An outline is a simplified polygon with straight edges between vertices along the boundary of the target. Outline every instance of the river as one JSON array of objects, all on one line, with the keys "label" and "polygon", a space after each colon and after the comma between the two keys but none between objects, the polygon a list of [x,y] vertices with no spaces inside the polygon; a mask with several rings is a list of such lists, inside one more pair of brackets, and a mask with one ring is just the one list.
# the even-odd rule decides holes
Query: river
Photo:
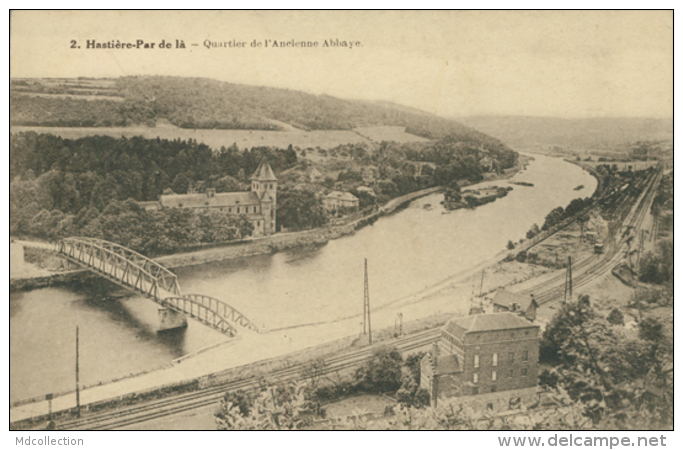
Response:
[{"label": "river", "polygon": [[[368,259],[372,308],[392,303],[491,258],[503,249],[509,240],[518,241],[535,222],[540,226],[549,211],[558,206],[566,206],[573,198],[591,196],[598,182],[580,167],[558,159],[534,155],[535,160],[513,180],[533,183],[534,187],[517,186],[504,198],[472,210],[462,210],[446,213],[441,205],[443,194],[435,194],[417,200],[404,210],[383,219],[351,236],[335,240],[315,249],[297,249],[273,254],[176,269],[183,292],[209,295],[226,301],[262,327],[271,329],[317,322],[327,322],[362,313],[364,257]],[[10,295],[10,401],[75,389],[75,327],[80,328],[80,384],[87,386],[162,367],[174,359],[226,339],[223,335],[191,320],[186,331],[156,334],[156,304],[146,299],[134,296],[113,300],[106,300],[75,287],[42,289]],[[481,185],[509,186],[506,180]],[[574,191],[577,185],[584,185],[584,190]],[[425,309],[424,316],[435,312]]]}]

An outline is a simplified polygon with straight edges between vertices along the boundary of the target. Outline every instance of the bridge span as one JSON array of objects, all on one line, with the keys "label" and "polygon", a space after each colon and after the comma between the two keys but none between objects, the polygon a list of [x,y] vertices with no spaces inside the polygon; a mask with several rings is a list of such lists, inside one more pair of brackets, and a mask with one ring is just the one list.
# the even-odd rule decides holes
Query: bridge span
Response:
[{"label": "bridge span", "polygon": [[163,307],[159,310],[160,330],[172,329],[186,326],[186,315],[231,337],[237,335],[238,327],[254,332],[261,332],[248,318],[231,306],[221,300],[199,294],[182,294],[176,275],[155,261],[123,246],[100,239],[79,237],[61,239],[57,246],[59,256],[88,270],[128,290],[146,297]]}]

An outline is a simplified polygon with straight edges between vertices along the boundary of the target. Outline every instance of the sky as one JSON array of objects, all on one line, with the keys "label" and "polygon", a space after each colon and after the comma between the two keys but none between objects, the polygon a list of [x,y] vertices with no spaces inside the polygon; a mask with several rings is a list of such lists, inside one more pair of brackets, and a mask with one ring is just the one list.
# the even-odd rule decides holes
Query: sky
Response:
[{"label": "sky", "polygon": [[[65,11],[13,11],[10,22],[10,77],[114,77],[130,75],[160,75],[205,77],[236,83],[284,88],[351,99],[391,101],[447,117],[482,115],[518,115],[567,117],[671,117],[673,113],[673,12],[665,11],[357,11],[270,12],[266,11],[223,12]],[[154,49],[86,49],[86,40],[135,42],[139,39],[156,45]],[[272,41],[318,41],[318,48],[272,47]],[[233,40],[246,43],[245,48],[205,48],[205,42],[229,42]],[[361,43],[357,47],[322,47],[326,39]],[[176,39],[184,41],[186,49],[158,49],[160,41],[175,43]],[[265,39],[272,40],[268,49],[263,47]],[[252,41],[260,42],[262,47],[251,47]],[[70,48],[73,39],[80,48]]]}]

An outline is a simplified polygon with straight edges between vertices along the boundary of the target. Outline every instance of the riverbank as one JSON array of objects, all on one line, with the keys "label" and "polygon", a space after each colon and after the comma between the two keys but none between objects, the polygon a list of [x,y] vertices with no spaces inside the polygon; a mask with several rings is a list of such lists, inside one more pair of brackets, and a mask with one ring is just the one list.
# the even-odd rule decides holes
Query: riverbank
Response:
[{"label": "riverbank", "polygon": [[[380,218],[395,213],[416,199],[444,190],[442,186],[438,186],[407,194],[391,200],[369,215],[345,224],[294,232],[280,233],[244,242],[230,244],[222,246],[162,256],[154,259],[169,268],[176,268],[202,264],[210,262],[254,256],[279,252],[287,249],[313,247],[326,244],[331,240],[351,235],[367,225],[371,225]],[[508,179],[526,168],[533,157],[520,154],[516,165],[500,174],[490,173],[485,176],[483,182],[489,182]]]},{"label": "riverbank", "polygon": [[[331,240],[349,236],[366,226],[374,224],[379,218],[393,214],[417,199],[444,190],[440,185],[404,195],[391,200],[370,214],[347,223],[300,231],[282,233],[204,248],[195,249],[152,258],[168,268],[178,268],[204,264],[211,262],[236,259],[273,253],[296,248],[311,248],[327,244]],[[26,273],[16,270],[11,273],[11,279],[33,278],[37,276],[46,278],[59,275],[61,271],[55,269],[51,261],[44,262],[51,257],[43,255],[43,258],[35,257],[22,266],[27,268]],[[519,154],[518,162],[515,166],[500,173],[486,173],[482,182],[490,182],[508,179],[526,168],[533,158],[527,155]],[[57,277],[53,282],[58,284],[49,284],[49,280],[19,281],[11,283],[10,290],[23,290],[61,284],[61,278]],[[29,246],[46,250],[52,248],[51,244],[37,241],[17,240],[22,246]]]},{"label": "riverbank", "polygon": [[442,187],[434,187],[405,195],[392,200],[371,214],[346,224],[293,232],[277,233],[272,235],[223,246],[163,256],[154,259],[169,268],[186,267],[210,262],[241,258],[265,254],[270,254],[294,248],[310,248],[326,244],[331,240],[351,235],[365,226],[372,225],[381,217],[393,214],[414,200],[440,191]]},{"label": "riverbank", "polygon": [[[467,257],[483,251],[491,257],[503,248],[506,241],[499,238],[491,243],[491,237],[497,237],[494,217],[519,209],[514,200],[459,214],[442,216],[440,210],[424,208],[425,204],[434,204],[438,194],[412,205],[399,216],[395,215],[365,229],[354,238],[335,242],[313,252],[303,252],[303,257],[312,255],[317,259],[302,257],[297,253],[264,258],[253,258],[236,264],[247,266],[227,282],[223,282],[225,270],[222,266],[207,265],[181,272],[185,278],[182,284],[187,290],[216,296],[225,295],[232,301],[244,301],[237,308],[259,320],[272,317],[273,329],[279,325],[290,326],[264,335],[250,336],[228,348],[221,346],[187,359],[177,367],[117,382],[112,385],[83,390],[82,400],[91,402],[178,382],[192,375],[199,376],[305,348],[309,348],[343,337],[358,336],[359,317],[354,286],[362,286],[362,263],[358,274],[354,265],[366,255],[371,256],[371,284],[373,296],[373,330],[392,329],[398,312],[406,319],[425,317],[431,314],[467,313],[473,284],[470,280],[452,291],[422,299],[414,299],[402,304],[401,297],[448,278],[453,283],[450,273],[469,271],[487,257]],[[453,245],[462,236],[470,234],[477,229],[480,245],[476,247]],[[244,293],[237,289],[246,286],[259,286]],[[415,273],[415,282],[404,283],[403,280]],[[205,273],[212,270],[222,275],[214,277]],[[478,288],[481,274],[475,274]],[[472,229],[466,228],[475,222],[479,224]],[[458,264],[464,259],[477,261]],[[324,266],[331,269],[321,273]],[[488,241],[488,249],[481,248]],[[505,223],[508,230],[512,223]],[[443,257],[436,261],[437,254]]]}]

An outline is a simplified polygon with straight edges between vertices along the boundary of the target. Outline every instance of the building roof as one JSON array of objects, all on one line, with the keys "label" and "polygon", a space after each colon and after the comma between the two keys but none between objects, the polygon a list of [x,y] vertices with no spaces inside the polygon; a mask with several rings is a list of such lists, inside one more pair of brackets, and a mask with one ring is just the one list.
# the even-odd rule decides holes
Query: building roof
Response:
[{"label": "building roof", "polygon": [[467,334],[472,333],[491,331],[531,328],[539,328],[539,326],[532,323],[516,314],[509,312],[504,312],[500,313],[479,314],[455,318],[448,321],[443,329],[450,334],[461,339]]},{"label": "building roof", "polygon": [[436,375],[449,374],[449,373],[462,372],[463,370],[456,355],[444,355],[442,356],[437,356],[437,366]]},{"label": "building roof", "polygon": [[527,296],[514,293],[507,291],[504,289],[499,289],[495,294],[493,298],[493,304],[509,308],[512,303],[517,303],[522,310],[526,311],[534,300],[532,296]]},{"label": "building roof", "polygon": [[371,187],[364,186],[360,186],[355,189],[359,192],[365,192],[373,196],[377,196],[376,195],[374,191]]},{"label": "building roof", "polygon": [[161,205],[159,201],[140,201],[142,202],[137,202],[139,206],[146,210],[151,210],[160,209]]},{"label": "building roof", "polygon": [[336,199],[350,201],[358,201],[358,200],[355,196],[348,192],[337,191],[333,191],[327,195],[326,198],[331,199]]},{"label": "building roof", "polygon": [[172,208],[176,207],[195,208],[235,207],[233,206],[257,205],[261,203],[256,193],[249,191],[247,192],[241,192],[219,193],[210,196],[206,194],[183,194],[161,195],[159,201],[163,207]]},{"label": "building roof", "polygon": [[277,181],[277,178],[271,168],[265,156],[261,161],[258,167],[251,178],[252,180],[263,181]]}]

